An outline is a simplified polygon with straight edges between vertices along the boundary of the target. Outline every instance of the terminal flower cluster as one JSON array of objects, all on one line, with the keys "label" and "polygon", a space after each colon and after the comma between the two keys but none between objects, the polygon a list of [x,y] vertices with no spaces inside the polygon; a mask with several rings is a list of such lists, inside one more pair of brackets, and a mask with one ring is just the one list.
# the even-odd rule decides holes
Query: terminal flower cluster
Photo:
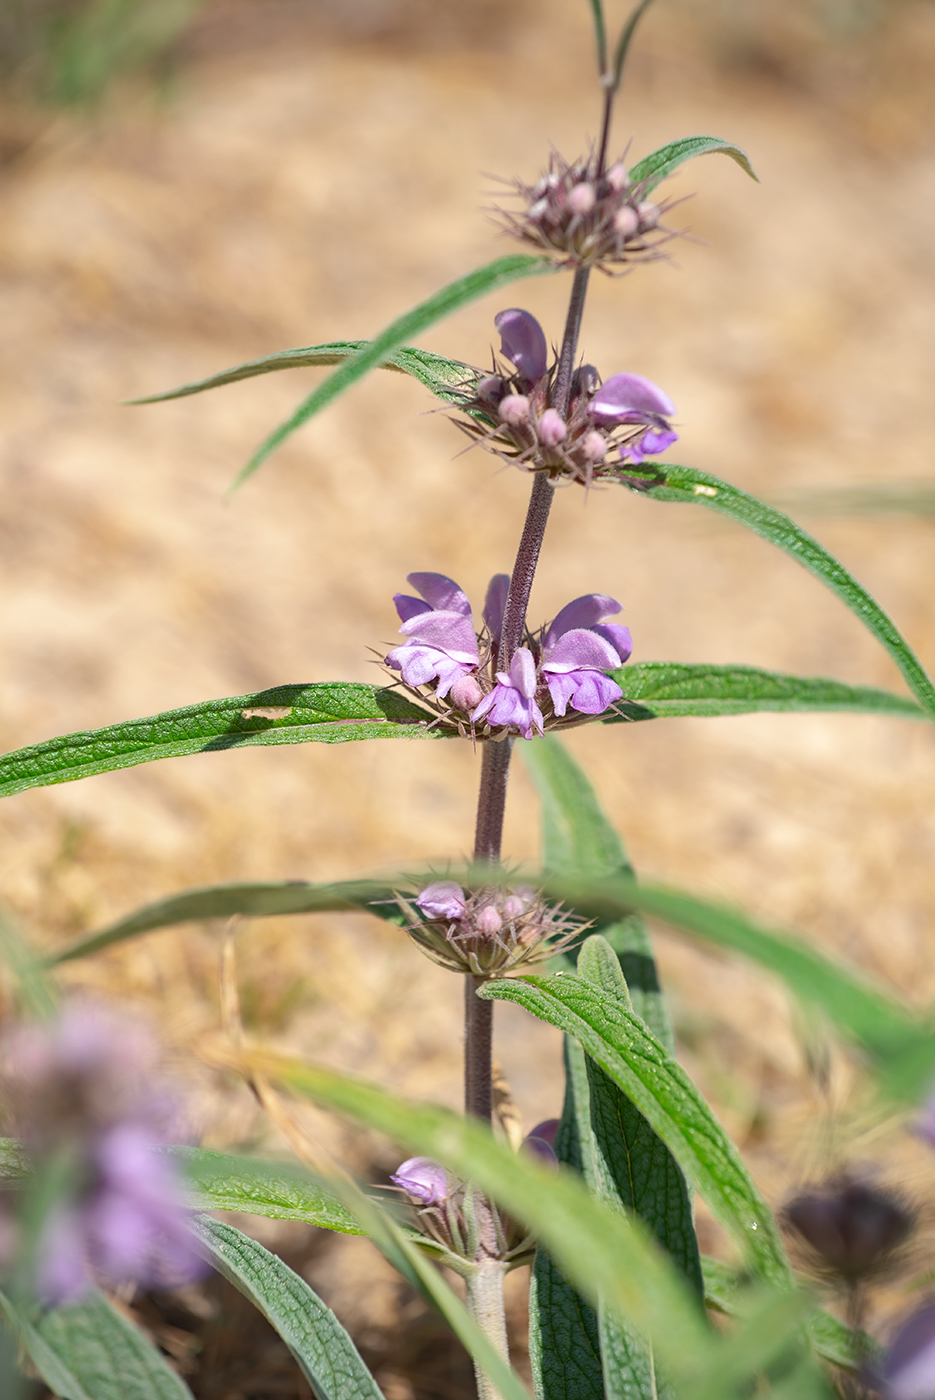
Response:
[{"label": "terminal flower cluster", "polygon": [[453,420],[463,431],[505,461],[531,471],[546,472],[552,481],[576,481],[588,487],[594,482],[626,480],[628,463],[640,466],[647,457],[664,453],[678,438],[669,421],[677,409],[667,394],[648,378],[624,371],[602,382],[595,367],[582,364],[574,374],[567,409],[560,413],[552,404],[556,363],[550,363],[545,335],[538,321],[527,310],[512,308],[499,312],[494,321],[501,337],[501,353],[514,367],[514,371],[495,361],[493,374],[478,374],[473,397],[464,401],[465,417]]},{"label": "terminal flower cluster", "polygon": [[384,661],[412,689],[432,685],[435,702],[447,702],[441,713],[471,733],[502,738],[515,733],[527,740],[560,723],[605,713],[623,695],[620,687],[607,673],[622,666],[631,654],[632,642],[628,627],[606,621],[621,611],[621,604],[604,594],[586,594],[565,606],[555,619],[515,652],[506,671],[495,669],[509,580],[507,575],[496,575],[487,590],[483,631],[476,633],[469,599],[455,582],[440,574],[419,572],[408,575],[408,581],[421,596],[397,594],[394,599],[406,642],[388,653]]},{"label": "terminal flower cluster", "polygon": [[119,1020],[101,1007],[74,1003],[52,1024],[22,1026],[9,1037],[4,1095],[16,1128],[36,1173],[53,1160],[64,1166],[63,1191],[44,1217],[36,1252],[35,1288],[40,1298],[51,1306],[80,1297],[98,1276],[108,1281],[175,1287],[203,1272],[181,1200],[182,1186],[173,1160],[157,1150],[169,1140],[169,1103],[152,1088],[157,1059],[154,1041],[138,1024]]},{"label": "terminal flower cluster", "polygon": [[397,902],[407,921],[406,930],[422,950],[435,962],[454,971],[487,977],[504,975],[520,966],[550,958],[578,940],[588,924],[584,920],[544,900],[538,892],[528,887],[466,891],[452,879],[431,882],[412,901],[397,895]]},{"label": "terminal flower cluster", "polygon": [[564,266],[627,267],[637,261],[655,260],[663,256],[660,246],[678,233],[663,226],[660,221],[668,206],[660,206],[649,199],[649,180],[633,178],[622,159],[599,175],[588,160],[570,163],[554,152],[547,171],[531,185],[519,178],[510,182],[521,206],[518,211],[495,210],[502,228],[510,235],[560,259]]}]

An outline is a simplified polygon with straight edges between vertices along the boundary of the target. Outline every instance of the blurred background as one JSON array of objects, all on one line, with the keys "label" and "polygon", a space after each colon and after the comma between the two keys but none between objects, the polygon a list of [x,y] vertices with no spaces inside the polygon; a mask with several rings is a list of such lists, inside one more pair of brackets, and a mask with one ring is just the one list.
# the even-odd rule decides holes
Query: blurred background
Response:
[{"label": "blurred background", "polygon": [[[61,733],[286,682],[377,678],[371,652],[395,642],[393,595],[413,568],[450,573],[479,601],[491,573],[510,568],[528,483],[463,443],[418,385],[375,374],[292,439],[231,502],[223,494],[254,447],[316,381],[313,371],[290,372],[159,407],[119,404],[285,347],[369,334],[449,280],[509,249],[488,218],[499,176],[534,176],[554,146],[572,158],[596,135],[598,107],[586,0],[2,0],[0,37],[0,747],[10,750]],[[611,147],[640,155],[674,136],[704,131],[747,148],[763,183],[718,158],[687,165],[666,191],[684,199],[671,220],[691,232],[666,263],[593,284],[581,349],[606,375],[627,368],[653,377],[677,402],[681,442],[669,456],[715,472],[788,508],[858,575],[933,669],[935,353],[935,4],[921,0],[658,0],[634,47]],[[931,921],[935,900],[935,731],[906,721],[857,717],[758,716],[583,730],[567,739],[623,834],[639,874],[730,901],[843,955],[921,1006],[935,1000]],[[43,946],[54,947],[149,900],[192,885],[235,879],[332,879],[459,857],[470,848],[478,761],[466,745],[379,744],[256,750],[175,760],[11,798],[0,806],[0,899]],[[766,543],[698,513],[616,492],[565,490],[555,507],[531,610],[536,625],[583,591],[609,592],[625,605],[638,659],[741,662],[904,690],[889,659],[829,593]],[[765,976],[656,931],[684,1063],[713,1101],[770,1200],[848,1160],[924,1199],[930,1195],[931,1159],[906,1133],[859,1134],[850,1113],[849,1072]],[[455,1105],[460,1098],[459,983],[374,920],[358,917],[251,921],[238,934],[241,989],[252,1033],[411,1093]],[[68,970],[69,982],[132,1001],[156,1020],[188,1085],[193,1129],[208,1145],[278,1149],[244,1092],[193,1058],[198,1036],[217,1027],[217,927],[189,927],[153,935]],[[266,1226],[263,1236],[306,1272],[360,1342],[390,1400],[464,1394],[471,1380],[455,1348],[363,1244]],[[132,1302],[205,1400],[307,1395],[288,1358],[223,1296]],[[561,1107],[559,1038],[503,1005],[496,1049],[527,1127]],[[487,362],[496,310],[519,302],[559,338],[567,279],[523,283],[436,326],[421,343],[474,364]],[[516,861],[538,856],[537,802],[517,761],[505,849]],[[396,1164],[391,1148],[314,1119],[313,1130],[374,1179]],[[701,1217],[703,1248],[723,1251],[717,1229]],[[880,1312],[905,1304],[895,1285]]]}]

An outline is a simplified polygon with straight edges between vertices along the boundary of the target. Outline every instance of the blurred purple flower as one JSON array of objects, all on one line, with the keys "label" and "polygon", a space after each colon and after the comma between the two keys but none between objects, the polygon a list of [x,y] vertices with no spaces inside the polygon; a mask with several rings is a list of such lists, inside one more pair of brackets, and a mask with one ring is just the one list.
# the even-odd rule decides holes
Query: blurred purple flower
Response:
[{"label": "blurred purple flower", "polygon": [[935,1393],[935,1302],[927,1301],[901,1325],[884,1357],[880,1382],[885,1400],[931,1400]]},{"label": "blurred purple flower", "polygon": [[580,713],[595,715],[602,713],[623,695],[621,688],[604,673],[624,664],[633,650],[629,629],[618,624],[608,624],[604,620],[621,612],[621,605],[607,595],[589,594],[572,601],[562,609],[543,635],[541,669],[558,716],[564,716],[569,705]]},{"label": "blurred purple flower", "polygon": [[400,672],[408,685],[421,686],[437,678],[437,696],[444,699],[454,683],[478,668],[479,657],[470,604],[465,594],[452,580],[439,573],[410,573],[406,578],[421,595],[421,599],[397,593],[394,600],[402,624],[399,630],[407,636],[407,642],[390,652],[385,659],[388,666]]},{"label": "blurred purple flower", "polygon": [[646,377],[630,373],[619,373],[612,376],[599,387],[590,403],[591,416],[598,427],[611,429],[628,424],[645,424],[645,431],[620,446],[620,455],[622,460],[628,457],[636,464],[642,463],[646,455],[662,453],[678,439],[678,434],[671,430],[668,418],[676,412],[675,406],[665,392]]},{"label": "blurred purple flower", "polygon": [[513,363],[530,385],[536,385],[546,372],[548,355],[546,338],[541,326],[534,316],[522,309],[514,308],[499,312],[495,317],[495,325],[501,336],[501,352]]},{"label": "blurred purple flower", "polygon": [[521,1145],[521,1150],[535,1158],[540,1164],[553,1169],[558,1168],[558,1159],[551,1143],[544,1138],[538,1136],[533,1132],[524,1139]]},{"label": "blurred purple flower", "polygon": [[427,1207],[444,1205],[450,1194],[448,1175],[444,1168],[437,1162],[427,1157],[415,1157],[404,1162],[390,1178],[392,1182],[403,1190],[420,1206]]},{"label": "blurred purple flower", "polygon": [[517,728],[524,739],[531,739],[534,730],[541,735],[544,731],[544,719],[535,699],[537,684],[536,666],[531,652],[524,646],[514,652],[509,673],[497,672],[495,689],[491,690],[473,713],[472,719],[475,724],[486,717],[491,726],[508,726]]},{"label": "blurred purple flower", "polygon": [[36,1288],[43,1301],[53,1305],[78,1297],[90,1286],[93,1272],[113,1282],[127,1281],[168,1286],[189,1280],[204,1270],[187,1227],[176,1163],[158,1150],[167,1141],[167,1099],[153,1091],[152,1078],[157,1062],[155,1042],[137,1022],[124,1022],[103,1008],[77,1004],[65,1008],[56,1023],[23,1027],[10,1036],[8,1094],[24,1144],[40,1170],[44,1158],[66,1154],[74,1166],[64,1194],[49,1211],[41,1227],[37,1247]]}]

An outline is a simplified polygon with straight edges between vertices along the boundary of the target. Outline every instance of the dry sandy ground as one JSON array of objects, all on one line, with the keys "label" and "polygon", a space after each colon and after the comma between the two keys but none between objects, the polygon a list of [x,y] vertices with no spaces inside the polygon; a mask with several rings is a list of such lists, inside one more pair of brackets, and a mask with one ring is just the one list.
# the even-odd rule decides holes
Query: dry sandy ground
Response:
[{"label": "dry sandy ground", "polygon": [[[128,101],[104,120],[57,119],[4,169],[0,186],[0,643],[0,744],[4,749],[193,702],[293,681],[375,678],[368,650],[394,641],[392,596],[412,568],[447,572],[478,599],[491,573],[510,567],[528,483],[462,443],[417,385],[375,374],[295,438],[228,504],[223,493],[253,447],[315,381],[305,370],[158,407],[128,409],[118,403],[283,347],[371,334],[409,304],[507,248],[484,215],[494,173],[535,173],[553,145],[572,156],[596,128],[585,9],[554,1],[484,39],[415,46],[340,36],[202,45],[167,104]],[[920,6],[899,39],[917,63],[900,66],[881,40],[877,63],[846,98],[715,68],[673,17],[648,26],[616,131],[638,154],[689,130],[727,135],[752,153],[761,185],[718,158],[691,165],[670,188],[690,198],[677,217],[697,237],[678,243],[673,263],[595,282],[582,347],[605,374],[630,368],[661,382],[679,406],[678,458],[773,498],[841,484],[932,479],[935,171],[919,57],[935,48],[931,11]],[[876,718],[769,716],[586,729],[568,739],[623,833],[640,874],[729,900],[842,954],[922,1006],[935,999],[932,957],[935,733],[921,724]],[[0,809],[0,898],[49,947],[167,892],[224,879],[337,878],[457,857],[470,846],[477,760],[466,744],[379,743],[270,749],[176,760],[11,798]],[[625,603],[638,659],[741,662],[904,689],[891,662],[856,621],[804,571],[760,541],[701,515],[616,492],[565,491],[557,501],[531,609],[537,623],[581,591],[608,591]],[[414,1094],[453,1104],[459,1099],[458,984],[377,921],[350,917],[255,921],[239,933],[242,993],[255,1033]],[[689,1065],[774,1200],[822,1163],[835,1122],[806,1068],[805,1033],[772,981],[659,932],[659,957]],[[181,1065],[193,1038],[216,1025],[216,928],[184,927],[71,968],[68,978],[149,1008]],[[931,518],[801,516],[889,610],[929,668],[934,669]],[[504,1006],[497,1049],[528,1125],[559,1110],[558,1037]],[[532,281],[467,309],[423,337],[427,347],[482,364],[500,306],[527,305],[558,338],[567,281]],[[195,1125],[213,1145],[263,1136],[244,1095],[206,1071],[190,1071]],[[357,1286],[373,1260],[342,1272],[333,1253],[314,1277],[353,1330],[376,1316]],[[517,763],[505,849],[517,860],[537,857],[537,805]],[[924,1192],[932,1164],[906,1138],[841,1147],[897,1168],[912,1191]],[[376,1311],[392,1319],[397,1297],[388,1281]],[[366,1159],[386,1169],[393,1153],[377,1144]],[[360,1162],[361,1142],[332,1134]]]}]

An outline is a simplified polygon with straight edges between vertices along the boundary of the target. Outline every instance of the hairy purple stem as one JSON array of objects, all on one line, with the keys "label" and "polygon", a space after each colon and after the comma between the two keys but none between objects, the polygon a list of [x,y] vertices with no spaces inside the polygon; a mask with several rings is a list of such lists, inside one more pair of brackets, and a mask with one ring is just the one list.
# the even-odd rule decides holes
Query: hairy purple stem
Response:
[{"label": "hairy purple stem", "polygon": [[487,979],[467,974],[464,979],[465,1005],[465,1112],[490,1123],[492,1116],[492,1057],[493,1003],[477,997],[476,991]]}]

